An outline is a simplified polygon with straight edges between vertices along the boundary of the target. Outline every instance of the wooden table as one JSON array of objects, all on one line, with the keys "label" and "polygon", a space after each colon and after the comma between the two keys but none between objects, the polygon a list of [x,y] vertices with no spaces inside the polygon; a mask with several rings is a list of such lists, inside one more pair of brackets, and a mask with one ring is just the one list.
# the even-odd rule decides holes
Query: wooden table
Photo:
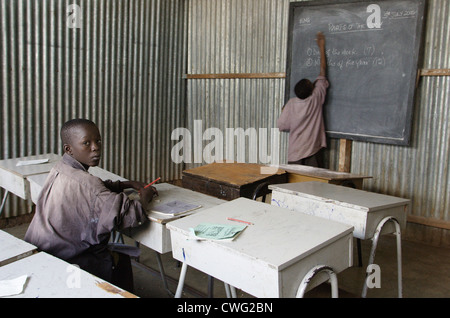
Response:
[{"label": "wooden table", "polygon": [[0,267],[6,265],[10,263],[31,255],[37,251],[37,247],[22,240],[6,232],[0,230]]},{"label": "wooden table", "polygon": [[[265,186],[266,189],[268,184],[282,183],[287,182],[287,175],[285,171],[281,169],[271,169],[275,171],[266,171],[269,167],[257,164],[241,163],[214,163],[183,171],[182,181],[183,187],[199,192],[214,196],[226,200],[232,200],[239,197],[254,198],[255,192],[259,192],[258,186]],[[260,194],[265,194],[263,190]]]},{"label": "wooden table", "polygon": [[136,296],[97,277],[77,267],[51,255],[43,252],[40,252],[30,256],[16,261],[7,265],[0,267],[0,280],[10,280],[23,275],[28,275],[23,292],[20,294],[8,297],[15,298],[135,298]]},{"label": "wooden table", "polygon": [[[293,213],[288,210],[245,198],[239,198],[231,201],[167,224],[171,235],[173,256],[183,264],[176,296],[181,296],[187,266],[191,266],[228,284],[257,297],[291,297],[303,295],[304,288],[299,288],[306,284],[313,272],[325,273],[319,271],[319,267],[331,271],[330,275],[337,273],[352,265],[352,226],[299,213]],[[230,242],[204,240],[200,241],[193,239],[189,229],[203,222],[216,223],[242,224],[227,220],[228,217],[246,221],[252,223],[236,238]],[[328,276],[318,277],[307,287],[312,287],[326,280]],[[333,286],[334,296],[337,296],[337,281]]]},{"label": "wooden table", "polygon": [[[354,227],[353,236],[359,239],[373,239],[371,254],[369,258],[369,265],[373,263],[376,248],[379,234],[395,233],[397,237],[397,244],[399,288],[399,297],[402,293],[401,272],[401,230],[406,227],[406,218],[411,200],[340,186],[318,182],[302,182],[275,185],[271,185],[272,193],[272,205],[315,216],[348,224]],[[362,294],[364,298],[367,290],[366,283]]]},{"label": "wooden table", "polygon": [[[4,195],[0,209],[0,214],[1,214],[9,192],[14,194],[27,201],[31,212],[32,201],[29,182],[26,177],[30,176],[48,173],[56,162],[60,160],[61,156],[49,153],[49,154],[38,155],[2,160],[0,160],[0,187],[4,188],[6,191]],[[33,165],[17,166],[18,161],[38,160],[41,159],[49,159],[50,162]]]},{"label": "wooden table", "polygon": [[346,186],[351,187],[358,189],[362,189],[364,180],[373,177],[369,176],[361,175],[343,172],[332,171],[332,170],[307,166],[303,165],[289,164],[283,165],[278,165],[279,168],[285,170],[288,174],[288,181],[286,182],[292,183],[314,181],[322,182],[326,183]]}]

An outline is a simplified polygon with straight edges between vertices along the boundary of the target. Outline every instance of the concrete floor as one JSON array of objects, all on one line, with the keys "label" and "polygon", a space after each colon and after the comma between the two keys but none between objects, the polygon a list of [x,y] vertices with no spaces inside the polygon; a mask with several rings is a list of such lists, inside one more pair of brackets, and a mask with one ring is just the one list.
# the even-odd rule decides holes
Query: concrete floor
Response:
[{"label": "concrete floor", "polygon": [[[403,298],[450,298],[450,249],[431,246],[403,240],[402,244]],[[380,272],[381,284],[380,288],[368,289],[367,298],[396,298],[398,291],[397,286],[396,241],[394,236],[386,235],[380,238],[376,252],[375,263],[380,266]],[[145,298],[168,298],[172,297],[164,288],[159,271],[155,252],[145,247],[141,247],[141,256],[139,262],[149,268],[144,271],[138,263],[133,266],[135,288],[134,292],[137,296]],[[363,267],[354,266],[338,274],[339,298],[360,298],[361,293],[371,246],[371,240],[362,241]],[[185,298],[207,297],[208,293],[208,275],[189,267],[186,277],[186,287],[183,294]],[[170,252],[161,256],[170,291],[174,294],[181,267],[173,258]],[[304,297],[319,298],[331,297],[330,284],[324,283],[306,293]],[[29,224],[23,224],[18,226],[2,229],[17,237],[23,238]],[[226,297],[223,283],[217,280],[213,280],[213,297],[221,298]],[[253,297],[239,290],[237,292],[238,298],[249,298]],[[133,241],[125,237],[125,242],[133,245]],[[355,240],[355,258],[357,257]]]}]

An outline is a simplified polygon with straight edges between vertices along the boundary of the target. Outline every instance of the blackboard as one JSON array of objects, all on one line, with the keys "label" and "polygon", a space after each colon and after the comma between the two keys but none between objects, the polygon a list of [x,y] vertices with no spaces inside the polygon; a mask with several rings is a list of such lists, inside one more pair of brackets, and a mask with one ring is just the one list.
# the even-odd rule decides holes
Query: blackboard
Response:
[{"label": "blackboard", "polygon": [[286,84],[286,101],[294,95],[293,88],[300,79],[307,78],[313,81],[319,74],[320,56],[315,39],[317,32],[322,31],[326,39],[327,75],[330,85],[324,107],[324,115],[326,130],[329,137],[380,143],[403,145],[409,144],[419,57],[421,53],[421,42],[425,11],[426,0],[364,1],[353,1],[322,1],[294,2],[290,4]]}]

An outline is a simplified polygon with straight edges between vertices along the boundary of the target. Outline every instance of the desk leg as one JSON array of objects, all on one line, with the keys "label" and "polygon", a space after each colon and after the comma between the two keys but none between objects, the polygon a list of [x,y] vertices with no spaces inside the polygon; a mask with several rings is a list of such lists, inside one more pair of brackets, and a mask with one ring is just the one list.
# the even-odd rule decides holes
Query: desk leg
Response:
[{"label": "desk leg", "polygon": [[187,270],[187,263],[185,262],[184,261],[182,266],[179,280],[175,296],[175,298],[181,298],[181,295],[183,290],[185,278]]},{"label": "desk leg", "polygon": [[214,282],[214,277],[208,275],[208,296],[209,298],[213,298]]},{"label": "desk leg", "polygon": [[170,296],[173,296],[173,293],[169,290],[165,273],[163,265],[160,254],[159,253],[155,251],[157,261],[163,284],[163,286]]},{"label": "desk leg", "polygon": [[320,272],[324,271],[329,274],[331,286],[332,298],[338,298],[338,285],[337,276],[336,274],[331,267],[324,265],[318,265],[314,267],[305,275],[305,276],[302,280],[298,289],[297,293],[296,298],[303,298],[305,292],[308,285],[313,277]]},{"label": "desk leg", "polygon": [[10,192],[6,190],[4,195],[0,209],[0,216],[2,212],[6,201],[7,197],[9,193]]},{"label": "desk leg", "polygon": [[362,258],[361,243],[361,239],[357,238],[356,241],[357,239],[357,245],[358,261],[358,267],[362,267]]},{"label": "desk leg", "polygon": [[[394,234],[396,235],[397,249],[397,256],[398,278],[398,297],[402,299],[402,272],[401,239],[401,233],[400,226],[398,222],[395,218],[391,217],[385,217],[378,225],[372,240],[373,241],[369,261],[368,266],[373,264],[377,245],[380,234],[383,227],[388,221],[392,221],[394,223],[396,230]],[[368,286],[367,284],[369,276],[367,274],[364,284],[362,293],[362,297],[365,298],[367,294],[367,290]]]},{"label": "desk leg", "polygon": [[227,298],[237,298],[236,291],[236,289],[232,286],[226,283],[224,283],[225,290]]}]

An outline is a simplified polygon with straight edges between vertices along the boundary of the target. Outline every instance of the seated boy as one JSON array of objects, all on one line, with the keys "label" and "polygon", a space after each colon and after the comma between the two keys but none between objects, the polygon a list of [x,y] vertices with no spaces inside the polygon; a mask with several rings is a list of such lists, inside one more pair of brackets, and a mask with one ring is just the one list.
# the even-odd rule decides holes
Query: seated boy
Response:
[{"label": "seated boy", "polygon": [[[61,129],[61,137],[65,153],[62,158],[52,169],[43,187],[36,206],[36,212],[25,236],[25,240],[36,246],[41,250],[74,264],[87,271],[120,287],[132,291],[133,285],[131,266],[129,256],[119,253],[111,252],[108,248],[111,231],[138,226],[147,220],[143,206],[149,203],[157,192],[153,186],[144,190],[145,183],[132,181],[120,182],[104,181],[88,173],[89,167],[99,165],[101,153],[101,137],[97,126],[91,121],[84,119],[74,119],[65,123]],[[133,188],[140,191],[140,200],[131,200],[122,191],[127,188]]]}]

